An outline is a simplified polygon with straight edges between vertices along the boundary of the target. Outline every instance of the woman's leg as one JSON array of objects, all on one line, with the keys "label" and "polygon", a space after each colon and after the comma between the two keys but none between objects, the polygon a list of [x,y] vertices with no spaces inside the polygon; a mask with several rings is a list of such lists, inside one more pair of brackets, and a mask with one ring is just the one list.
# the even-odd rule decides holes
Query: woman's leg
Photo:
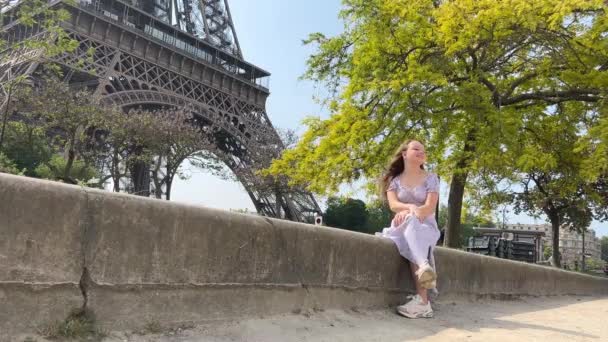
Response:
[{"label": "woman's leg", "polygon": [[[429,248],[436,243],[438,231],[434,227],[420,221],[415,217],[407,221],[407,226],[404,232],[403,236],[406,243],[403,250],[407,250],[407,253],[400,253],[417,266],[415,268],[418,272],[413,277],[421,288],[430,288],[435,286],[434,280],[436,279],[436,275],[433,269],[429,264]],[[423,298],[426,298],[426,292]]]},{"label": "woman's leg", "polygon": [[405,230],[404,235],[410,254],[408,259],[414,262],[418,267],[428,262],[428,256],[429,246],[432,246],[437,241],[436,232],[432,227],[427,224],[420,222],[417,218],[413,218],[408,222],[408,226]]},{"label": "woman's leg", "polygon": [[415,272],[418,270],[418,266],[413,262],[409,262],[411,274],[415,284],[416,292],[421,297],[423,305],[428,303],[428,294],[426,289],[422,287]]}]

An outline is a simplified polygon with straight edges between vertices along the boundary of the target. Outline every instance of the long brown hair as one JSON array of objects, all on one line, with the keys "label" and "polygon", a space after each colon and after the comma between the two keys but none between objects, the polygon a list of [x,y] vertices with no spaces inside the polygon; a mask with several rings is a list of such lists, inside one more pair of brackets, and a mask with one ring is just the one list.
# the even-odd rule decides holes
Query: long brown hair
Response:
[{"label": "long brown hair", "polygon": [[[388,165],[387,170],[383,174],[379,182],[379,186],[380,198],[386,201],[386,192],[388,188],[390,181],[395,177],[396,177],[404,171],[405,166],[404,161],[402,155],[403,152],[407,151],[409,144],[414,141],[420,141],[416,139],[409,139],[402,143],[399,147],[395,152]],[[420,165],[420,169],[424,170],[424,165]]]}]

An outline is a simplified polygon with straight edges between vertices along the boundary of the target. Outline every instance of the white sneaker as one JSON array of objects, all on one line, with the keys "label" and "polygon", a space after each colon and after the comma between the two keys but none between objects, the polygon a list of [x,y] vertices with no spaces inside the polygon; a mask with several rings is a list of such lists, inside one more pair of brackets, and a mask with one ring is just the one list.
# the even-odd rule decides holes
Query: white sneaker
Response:
[{"label": "white sneaker", "polygon": [[414,305],[422,300],[420,296],[421,295],[415,294],[417,295],[408,295],[406,298],[410,300],[406,303],[402,305],[399,305],[397,308],[398,311],[404,311],[409,307],[410,307]]},{"label": "white sneaker", "polygon": [[409,318],[433,318],[433,312],[429,300],[426,304],[422,304],[421,296],[417,295],[412,298],[412,300],[406,304],[397,307],[397,312],[402,315]]},{"label": "white sneaker", "polygon": [[415,273],[422,287],[426,289],[430,289],[436,287],[436,279],[437,277],[435,272],[431,266],[426,262],[420,266],[418,270]]}]

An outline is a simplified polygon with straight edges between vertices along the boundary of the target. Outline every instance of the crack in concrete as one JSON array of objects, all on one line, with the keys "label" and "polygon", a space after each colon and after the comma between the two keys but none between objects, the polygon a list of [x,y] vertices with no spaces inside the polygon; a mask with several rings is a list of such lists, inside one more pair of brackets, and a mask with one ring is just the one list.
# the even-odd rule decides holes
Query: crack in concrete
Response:
[{"label": "crack in concrete", "polygon": [[79,282],[79,288],[82,294],[83,302],[81,309],[82,312],[86,312],[88,308],[89,293],[88,292],[90,287],[94,283],[90,275],[88,264],[89,266],[88,254],[93,238],[94,231],[93,222],[93,214],[90,205],[90,196],[89,192],[85,186],[81,186],[81,189],[84,195],[84,209],[81,218],[81,228],[80,226],[81,234],[81,259],[82,273]]},{"label": "crack in concrete", "polygon": [[[291,267],[291,271],[297,276],[300,287],[304,289],[306,293],[312,300],[315,307],[321,307],[318,298],[309,290],[309,285],[304,283],[301,273],[297,268],[294,263],[294,259],[291,259],[289,263]],[[289,255],[287,248],[287,242],[283,234],[281,229],[277,228],[274,224],[273,220],[267,217],[264,217],[265,221],[269,223],[273,230],[280,239],[281,241],[280,245],[283,249],[284,255]],[[299,234],[295,234],[296,240],[298,235]]]},{"label": "crack in concrete", "polygon": [[89,274],[88,268],[84,267],[83,272],[81,278],[79,282],[79,287],[81,291],[81,293],[83,297],[83,304],[81,309],[83,313],[87,310],[88,300],[88,290],[92,281]]}]

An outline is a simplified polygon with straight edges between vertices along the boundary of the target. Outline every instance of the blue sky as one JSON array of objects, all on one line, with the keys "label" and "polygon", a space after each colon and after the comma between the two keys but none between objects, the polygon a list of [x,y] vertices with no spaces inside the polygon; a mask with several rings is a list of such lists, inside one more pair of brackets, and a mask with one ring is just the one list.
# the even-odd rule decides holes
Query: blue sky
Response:
[{"label": "blue sky", "polygon": [[[313,100],[314,96],[323,95],[323,90],[315,88],[313,82],[298,80],[306,68],[306,59],[314,51],[311,47],[305,46],[301,43],[310,33],[321,32],[327,35],[335,34],[341,31],[342,24],[337,17],[341,4],[341,0],[319,0],[297,1],[273,0],[229,0],[230,7],[241,49],[246,60],[270,72],[270,96],[267,103],[267,113],[275,127],[302,131],[301,121],[305,116],[312,115],[328,116],[327,110]],[[254,207],[242,186],[238,183],[228,182],[195,169],[191,169],[192,176],[188,181],[176,180],[173,189],[173,200],[224,209],[246,208],[254,212]],[[524,215],[515,216],[511,213],[506,215],[509,223],[543,223],[544,219],[536,220]],[[599,235],[608,235],[608,223],[593,222],[592,226]],[[441,194],[442,202],[447,202],[447,189],[443,183]]]}]

